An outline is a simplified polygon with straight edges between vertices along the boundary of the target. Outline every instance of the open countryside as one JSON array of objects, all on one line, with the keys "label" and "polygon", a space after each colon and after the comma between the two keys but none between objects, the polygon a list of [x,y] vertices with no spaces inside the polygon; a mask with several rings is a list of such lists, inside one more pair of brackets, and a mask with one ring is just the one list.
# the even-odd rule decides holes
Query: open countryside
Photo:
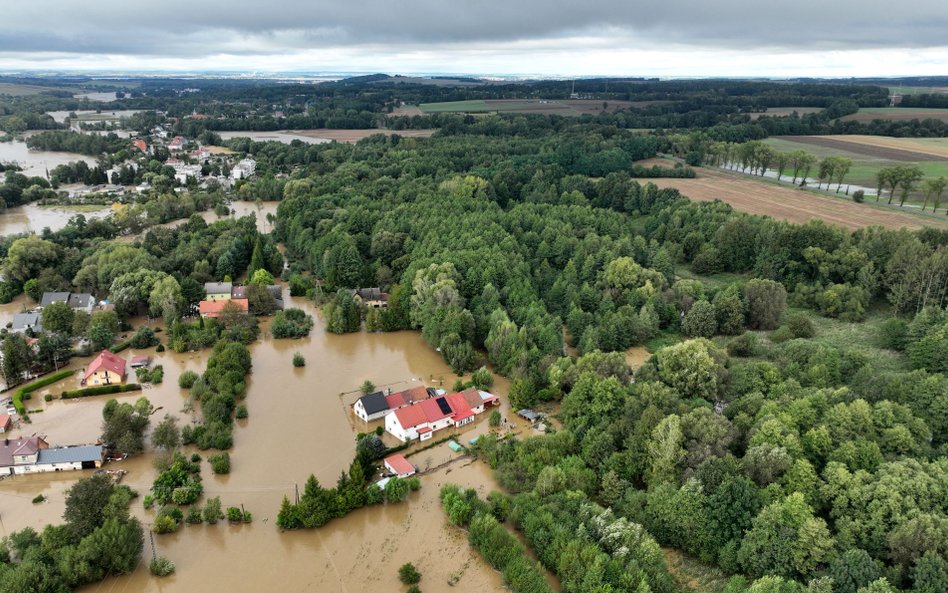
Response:
[{"label": "open countryside", "polygon": [[460,101],[440,103],[423,103],[418,106],[422,113],[534,113],[571,116],[600,113],[606,111],[614,111],[632,106],[630,101],[607,101],[576,99],[557,99],[503,100],[487,99],[485,100]]},{"label": "open countryside", "polygon": [[933,119],[948,123],[948,109],[934,108],[888,107],[874,107],[872,108],[861,108],[857,113],[848,115],[842,118],[844,121],[867,122],[879,120],[898,122],[916,120]]}]

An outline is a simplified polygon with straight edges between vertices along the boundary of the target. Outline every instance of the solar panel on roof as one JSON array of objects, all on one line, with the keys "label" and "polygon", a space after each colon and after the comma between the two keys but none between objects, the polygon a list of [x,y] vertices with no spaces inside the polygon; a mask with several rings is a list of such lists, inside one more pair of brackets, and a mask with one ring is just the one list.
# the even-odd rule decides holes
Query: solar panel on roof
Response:
[{"label": "solar panel on roof", "polygon": [[436,399],[436,401],[442,413],[446,415],[452,414],[453,412],[450,406],[444,397],[440,397]]}]

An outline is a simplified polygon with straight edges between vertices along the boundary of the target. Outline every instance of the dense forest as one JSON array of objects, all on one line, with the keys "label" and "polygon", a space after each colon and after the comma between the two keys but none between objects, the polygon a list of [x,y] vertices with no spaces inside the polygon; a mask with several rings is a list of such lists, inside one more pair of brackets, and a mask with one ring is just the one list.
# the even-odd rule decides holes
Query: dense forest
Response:
[{"label": "dense forest", "polygon": [[[458,373],[486,362],[513,379],[510,395],[514,407],[560,401],[563,428],[551,435],[498,443],[487,439],[477,445],[514,501],[511,516],[547,568],[558,574],[566,592],[625,584],[595,530],[579,534],[570,522],[610,511],[602,521],[644,526],[657,540],[739,576],[730,590],[743,591],[741,578],[758,579],[752,591],[940,591],[946,586],[948,394],[948,313],[948,233],[867,229],[851,233],[817,222],[801,226],[738,213],[722,203],[692,203],[676,192],[638,183],[618,164],[656,151],[655,141],[587,123],[519,131],[521,116],[467,122],[428,141],[378,137],[350,146],[306,147],[310,156],[284,186],[275,233],[293,262],[322,278],[330,330],[354,331],[343,287],[377,285],[390,290],[390,308],[365,320],[373,330],[417,329]],[[821,325],[860,321],[872,317],[864,342],[821,339]],[[657,340],[667,345],[633,374],[624,359],[624,349]],[[641,558],[632,581],[654,591],[671,590],[663,567],[649,575]],[[568,566],[565,548],[590,545],[588,563]],[[581,358],[563,357],[566,343],[576,347]],[[272,148],[295,159],[300,147]]]}]

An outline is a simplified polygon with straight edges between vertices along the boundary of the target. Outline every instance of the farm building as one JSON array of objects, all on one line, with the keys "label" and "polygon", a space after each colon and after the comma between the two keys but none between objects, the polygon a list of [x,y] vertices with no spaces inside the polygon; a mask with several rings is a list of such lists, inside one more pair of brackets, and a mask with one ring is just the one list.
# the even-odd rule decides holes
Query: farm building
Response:
[{"label": "farm building", "polygon": [[517,415],[531,422],[535,422],[541,420],[543,417],[543,415],[530,409],[522,409],[517,411]]},{"label": "farm building", "polygon": [[380,391],[365,395],[357,400],[353,405],[353,411],[356,416],[366,422],[368,422],[382,418],[391,410],[384,394]]},{"label": "farm building", "polygon": [[199,304],[199,311],[201,316],[207,318],[216,318],[220,316],[228,305],[235,307],[239,311],[243,313],[248,313],[249,309],[249,303],[247,299],[230,299],[226,300],[202,300]]},{"label": "farm building", "polygon": [[126,376],[126,360],[107,350],[103,350],[89,365],[85,372],[83,380],[83,385],[103,385],[122,384]]},{"label": "farm building", "polygon": [[500,401],[497,396],[485,391],[481,391],[474,388],[469,388],[457,393],[462,396],[475,414],[481,414],[486,408],[500,405]]},{"label": "farm building", "polygon": [[230,282],[208,282],[204,284],[204,288],[206,295],[205,299],[208,301],[214,301],[229,300],[232,298],[233,284]]},{"label": "farm building", "polygon": [[385,417],[385,425],[388,432],[403,442],[410,440],[418,439],[422,441],[430,439],[436,431],[453,426],[458,427],[473,421],[474,414],[464,399],[457,394],[451,396],[441,396],[424,400],[395,410]]},{"label": "farm building", "polygon": [[130,367],[134,369],[142,368],[146,368],[150,365],[152,361],[151,357],[147,356],[136,356],[131,359]]},{"label": "farm building", "polygon": [[414,465],[409,462],[402,454],[397,454],[384,458],[383,463],[386,471],[401,478],[405,478],[415,474],[417,470]]},{"label": "farm building", "polygon": [[103,447],[99,445],[51,448],[42,437],[34,436],[15,439],[4,439],[0,444],[0,474],[6,475],[89,469],[100,468],[103,461]]}]

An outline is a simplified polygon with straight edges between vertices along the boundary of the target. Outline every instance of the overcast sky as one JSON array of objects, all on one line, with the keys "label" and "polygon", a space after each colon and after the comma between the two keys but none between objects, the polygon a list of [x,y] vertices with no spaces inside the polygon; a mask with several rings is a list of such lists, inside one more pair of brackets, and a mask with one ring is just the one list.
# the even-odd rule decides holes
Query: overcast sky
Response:
[{"label": "overcast sky", "polygon": [[789,3],[731,0],[283,0],[162,0],[158,2],[132,2],[128,0],[8,0],[0,24],[0,70],[184,71],[462,73],[489,75],[830,76],[948,75],[948,4],[943,0],[905,0],[895,3],[870,0],[799,0]]}]

